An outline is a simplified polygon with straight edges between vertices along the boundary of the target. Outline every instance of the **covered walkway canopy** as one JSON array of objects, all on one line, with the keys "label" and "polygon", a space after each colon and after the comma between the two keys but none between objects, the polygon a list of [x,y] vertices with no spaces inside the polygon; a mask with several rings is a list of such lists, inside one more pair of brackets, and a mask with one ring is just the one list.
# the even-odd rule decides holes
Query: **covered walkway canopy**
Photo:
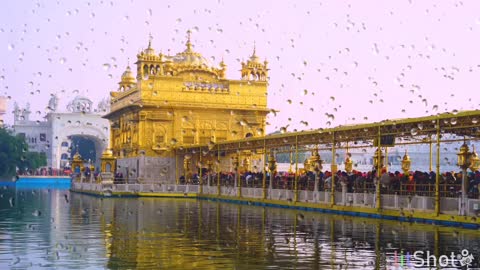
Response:
[{"label": "covered walkway canopy", "polygon": [[189,146],[181,146],[176,148],[177,154],[220,150],[226,153],[245,150],[276,149],[293,146],[306,150],[313,145],[319,145],[325,149],[340,148],[388,147],[401,145],[449,142],[480,139],[480,110],[466,111],[445,113],[432,116],[391,120],[365,124],[347,125],[330,128],[270,135],[262,137],[254,137],[237,140]]}]

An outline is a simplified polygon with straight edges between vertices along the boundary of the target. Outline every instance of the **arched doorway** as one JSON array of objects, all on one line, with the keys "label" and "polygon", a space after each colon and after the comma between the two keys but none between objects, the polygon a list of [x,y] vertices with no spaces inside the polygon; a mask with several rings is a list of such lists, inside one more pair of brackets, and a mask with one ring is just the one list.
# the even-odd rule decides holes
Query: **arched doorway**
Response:
[{"label": "arched doorway", "polygon": [[54,158],[51,163],[58,168],[61,168],[61,161],[60,157],[65,153],[65,147],[61,146],[63,142],[68,142],[70,146],[68,149],[68,155],[70,160],[77,151],[77,148],[79,153],[86,162],[89,160],[94,164],[96,168],[99,168],[101,155],[106,148],[108,143],[105,133],[96,127],[92,126],[80,126],[78,127],[74,127],[62,130],[58,137],[58,142],[55,146],[56,155],[53,156],[59,157],[58,159]]}]

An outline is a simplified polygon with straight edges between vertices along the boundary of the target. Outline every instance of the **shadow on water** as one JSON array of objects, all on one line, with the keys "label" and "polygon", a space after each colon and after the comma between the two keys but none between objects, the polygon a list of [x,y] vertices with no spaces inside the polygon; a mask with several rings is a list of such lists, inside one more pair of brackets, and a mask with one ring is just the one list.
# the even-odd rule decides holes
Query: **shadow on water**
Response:
[{"label": "shadow on water", "polygon": [[73,193],[63,189],[33,189],[4,186],[1,189],[0,208],[0,269],[34,267],[79,269],[118,268],[175,269],[326,269],[393,269],[395,262],[399,263],[403,251],[406,265],[406,254],[421,251],[438,256],[456,254],[466,248],[475,258],[480,260],[480,232],[478,231],[411,223],[404,223],[281,209],[221,203],[190,199],[134,198],[112,198],[106,199]]}]

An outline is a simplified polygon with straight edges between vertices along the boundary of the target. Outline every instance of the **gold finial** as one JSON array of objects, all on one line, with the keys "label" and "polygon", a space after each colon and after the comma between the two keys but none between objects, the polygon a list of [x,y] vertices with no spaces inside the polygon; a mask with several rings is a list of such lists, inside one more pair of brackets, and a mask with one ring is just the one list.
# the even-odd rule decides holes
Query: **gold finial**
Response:
[{"label": "gold finial", "polygon": [[255,57],[256,55],[256,43],[254,40],[254,44],[252,57]]},{"label": "gold finial", "polygon": [[151,48],[151,44],[153,37],[151,33],[149,33],[149,41],[148,48]]},{"label": "gold finial", "polygon": [[129,69],[130,65],[130,61],[128,56],[127,61],[127,66]]},{"label": "gold finial", "polygon": [[187,41],[186,45],[187,47],[187,51],[191,51],[192,50],[191,37],[191,30],[189,30],[191,29],[187,30]]}]

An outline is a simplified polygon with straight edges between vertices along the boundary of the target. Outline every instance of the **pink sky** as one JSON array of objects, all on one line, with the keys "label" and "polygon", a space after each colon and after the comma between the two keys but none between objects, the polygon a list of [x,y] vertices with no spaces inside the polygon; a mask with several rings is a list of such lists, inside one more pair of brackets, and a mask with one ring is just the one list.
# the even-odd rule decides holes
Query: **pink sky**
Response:
[{"label": "pink sky", "polygon": [[[217,64],[223,57],[228,66],[228,78],[240,79],[240,61],[250,55],[255,40],[258,55],[270,61],[269,107],[281,112],[269,118],[268,132],[290,125],[287,130],[325,127],[353,123],[378,121],[385,119],[412,117],[454,110],[477,109],[480,103],[478,88],[480,83],[480,1],[387,1],[276,1],[26,1],[4,0],[0,12],[0,95],[11,96],[9,112],[15,99],[23,106],[28,100],[32,105],[33,116],[39,119],[44,115],[50,93],[58,93],[63,106],[78,93],[86,95],[96,102],[107,96],[109,91],[116,88],[120,76],[127,64],[127,58],[133,63],[139,50],[147,46],[149,32],[154,36],[153,45],[157,52],[176,53],[183,50],[187,28],[193,30],[192,41],[196,50]],[[11,113],[5,118],[8,125],[13,122]],[[333,120],[325,115],[334,115]]]}]

